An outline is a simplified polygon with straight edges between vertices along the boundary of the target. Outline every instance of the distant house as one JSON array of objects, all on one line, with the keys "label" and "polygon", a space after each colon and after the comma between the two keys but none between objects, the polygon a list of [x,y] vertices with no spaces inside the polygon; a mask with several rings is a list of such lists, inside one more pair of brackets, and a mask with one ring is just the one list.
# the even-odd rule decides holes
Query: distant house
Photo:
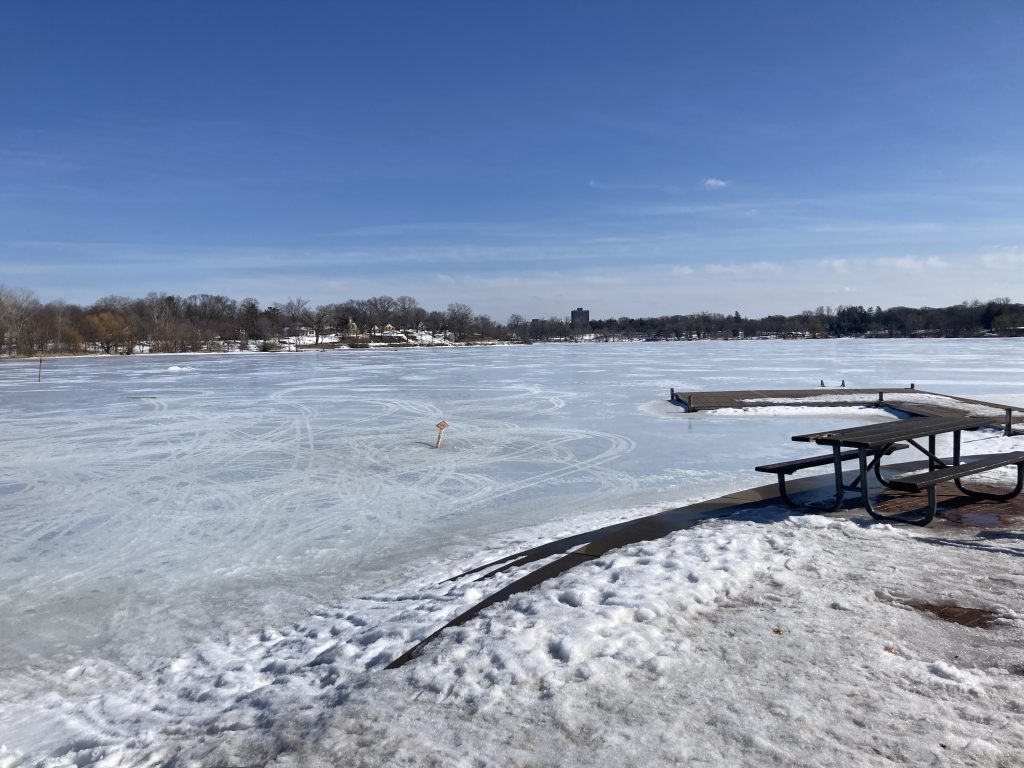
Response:
[{"label": "distant house", "polygon": [[284,335],[287,337],[306,338],[315,338],[315,330],[306,326],[287,326],[283,328]]}]

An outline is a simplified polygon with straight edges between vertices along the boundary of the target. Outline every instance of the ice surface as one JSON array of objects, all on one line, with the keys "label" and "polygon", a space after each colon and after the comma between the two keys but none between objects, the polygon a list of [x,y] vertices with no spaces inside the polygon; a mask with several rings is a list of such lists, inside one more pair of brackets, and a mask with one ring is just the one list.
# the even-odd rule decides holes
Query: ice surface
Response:
[{"label": "ice surface", "polygon": [[[544,345],[525,347],[384,350],[262,355],[141,357],[47,361],[39,384],[37,364],[0,364],[0,743],[25,752],[59,750],[81,756],[90,738],[129,765],[140,763],[126,743],[163,728],[195,735],[209,726],[244,733],[255,721],[258,701],[301,701],[320,709],[324,690],[335,696],[366,674],[483,595],[480,585],[436,586],[444,578],[546,532],[573,530],[765,482],[751,467],[806,453],[789,435],[880,416],[861,410],[686,415],[666,402],[669,389],[813,388],[819,379],[846,380],[848,387],[905,385],[1010,403],[1024,401],[1019,340],[953,340]],[[599,638],[551,630],[551,644],[533,650],[586,676],[586,659],[607,656]],[[722,532],[724,545],[739,548],[727,567],[742,591],[773,562],[765,551]],[[414,678],[405,694],[456,695],[456,710],[480,697],[438,673],[440,682]],[[704,604],[715,607],[731,587],[714,585],[715,562],[675,560],[708,588]],[[556,586],[559,604],[582,609],[594,604],[594,588],[568,577]],[[513,681],[502,673],[489,686],[515,699],[538,673],[530,662]],[[623,626],[668,614],[655,606],[611,614]],[[441,450],[433,450],[434,424],[442,418],[451,423]],[[923,679],[953,680],[923,666]],[[656,548],[646,557],[656,564],[670,557]],[[282,700],[263,690],[277,680]]]}]

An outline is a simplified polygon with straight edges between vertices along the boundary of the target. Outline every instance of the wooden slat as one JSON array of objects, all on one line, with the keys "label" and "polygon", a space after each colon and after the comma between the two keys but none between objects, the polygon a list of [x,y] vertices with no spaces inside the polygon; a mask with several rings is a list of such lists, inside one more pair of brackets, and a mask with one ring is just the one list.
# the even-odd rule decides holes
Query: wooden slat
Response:
[{"label": "wooden slat", "polygon": [[958,479],[990,470],[1017,463],[1024,462],[1024,452],[1018,451],[1004,454],[996,454],[977,457],[969,457],[971,460],[955,466],[946,467],[927,472],[915,474],[889,480],[889,485],[895,489],[907,491],[918,491],[929,486]]},{"label": "wooden slat", "polygon": [[[794,460],[755,467],[755,471],[774,473],[791,474],[799,470],[816,466],[822,466],[834,463],[834,453],[825,455]],[[846,461],[859,458],[859,450],[848,450],[840,453],[841,460]],[[905,449],[910,446],[903,444],[894,444],[886,447],[885,453],[890,454],[895,451]],[[877,455],[880,451],[870,451],[871,456]]]},{"label": "wooden slat", "polygon": [[872,425],[793,436],[793,440],[803,442],[813,442],[819,444],[861,448],[875,448],[890,442],[926,437],[959,430],[973,429],[1001,422],[998,417],[927,417],[905,420],[893,423]]}]

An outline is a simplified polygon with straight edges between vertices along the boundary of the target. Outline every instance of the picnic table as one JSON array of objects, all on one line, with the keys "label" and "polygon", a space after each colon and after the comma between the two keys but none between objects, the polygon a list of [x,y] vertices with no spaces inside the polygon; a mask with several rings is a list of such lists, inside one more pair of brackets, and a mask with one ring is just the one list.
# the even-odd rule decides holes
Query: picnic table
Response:
[{"label": "picnic table", "polygon": [[[777,473],[782,496],[788,505],[796,506],[785,491],[785,476],[798,469],[832,463],[834,468],[836,495],[831,511],[837,511],[842,507],[845,491],[860,488],[863,507],[875,519],[927,525],[936,513],[936,487],[939,483],[952,481],[961,492],[973,498],[1007,500],[1019,494],[1024,486],[1024,451],[961,457],[961,435],[964,430],[973,430],[1000,422],[999,418],[971,416],[942,417],[932,416],[792,436],[793,441],[808,442],[832,447],[832,455],[761,466],[756,470]],[[917,517],[881,515],[874,509],[869,495],[868,478],[872,469],[880,482],[889,488],[911,492],[928,490],[928,509]],[[961,481],[965,477],[1007,465],[1017,465],[1017,481],[1014,489],[1005,493],[995,493],[965,488]],[[881,460],[885,456],[910,445],[928,457],[928,470],[886,479],[881,473]],[[953,456],[950,463],[936,455],[936,442],[939,435],[952,433],[953,439]],[[851,485],[844,485],[843,462],[853,459],[858,461],[859,473]],[[927,437],[927,447],[918,442]]]}]

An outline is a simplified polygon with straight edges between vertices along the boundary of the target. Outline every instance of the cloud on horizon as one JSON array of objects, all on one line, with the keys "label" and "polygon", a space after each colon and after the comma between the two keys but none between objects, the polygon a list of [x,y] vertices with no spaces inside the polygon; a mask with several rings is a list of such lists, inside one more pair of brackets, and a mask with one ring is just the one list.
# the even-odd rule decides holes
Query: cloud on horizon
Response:
[{"label": "cloud on horizon", "polygon": [[897,257],[880,257],[874,260],[874,265],[883,269],[891,269],[903,271],[917,271],[939,269],[945,268],[949,263],[939,257],[931,256],[924,257],[909,255]]},{"label": "cloud on horizon", "polygon": [[[378,295],[410,295],[431,310],[458,300],[500,321],[514,312],[527,316],[561,315],[577,305],[589,308],[596,317],[684,314],[696,311],[740,312],[752,316],[795,313],[821,305],[856,303],[885,306],[940,306],[1005,294],[1019,301],[1024,294],[1024,249],[1010,245],[975,251],[964,249],[939,254],[874,256],[856,244],[833,245],[803,244],[800,257],[782,228],[766,228],[709,239],[685,234],[658,233],[582,241],[553,237],[550,242],[513,245],[467,245],[342,249],[320,248],[184,246],[46,241],[0,242],[11,258],[3,283],[36,291],[42,301],[61,299],[86,305],[109,294],[143,296],[150,291],[180,294],[213,293],[240,299],[252,295],[265,305],[299,295],[317,304]],[[913,274],[913,281],[885,279],[894,274]],[[164,267],[170,256],[177,258],[177,269]]]},{"label": "cloud on horizon", "polygon": [[776,272],[780,270],[781,266],[775,263],[763,261],[735,264],[728,264],[712,263],[704,265],[703,270],[708,273],[713,274],[722,274],[743,275],[762,274],[768,272]]}]

